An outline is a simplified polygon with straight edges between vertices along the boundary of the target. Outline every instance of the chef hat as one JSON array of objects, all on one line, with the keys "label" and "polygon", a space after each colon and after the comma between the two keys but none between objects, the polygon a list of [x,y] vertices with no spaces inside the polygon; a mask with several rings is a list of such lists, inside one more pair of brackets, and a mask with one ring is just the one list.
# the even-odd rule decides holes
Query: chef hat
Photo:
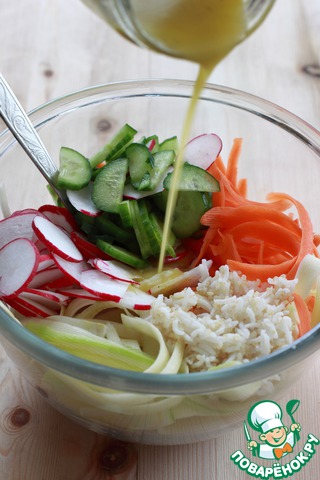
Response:
[{"label": "chef hat", "polygon": [[263,433],[265,433],[275,428],[279,428],[283,427],[282,418],[282,411],[278,404],[274,402],[270,401],[263,401],[254,405],[251,409],[248,414],[248,421],[252,428]]}]

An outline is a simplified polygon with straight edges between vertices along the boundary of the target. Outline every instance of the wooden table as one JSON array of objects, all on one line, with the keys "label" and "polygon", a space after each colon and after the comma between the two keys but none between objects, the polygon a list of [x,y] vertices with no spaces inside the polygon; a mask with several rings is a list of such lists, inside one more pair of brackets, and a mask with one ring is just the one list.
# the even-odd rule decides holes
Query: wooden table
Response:
[{"label": "wooden table", "polygon": [[[112,455],[113,441],[79,427],[56,412],[32,391],[0,348],[0,480],[96,480],[100,479],[179,480],[236,480],[250,478],[248,474],[238,469],[230,460],[230,454],[244,445],[243,429],[205,443],[176,447],[157,447],[128,444],[123,469],[112,469],[112,462],[116,465],[119,458]],[[142,50],[126,42],[90,12],[77,0],[17,0],[10,2],[0,0],[0,69],[18,95],[24,107],[28,110],[52,98],[89,85],[127,79],[153,77],[194,79],[197,66]],[[316,127],[320,129],[320,4],[318,0],[278,0],[268,19],[254,35],[230,54],[211,76],[211,81],[241,89],[266,98],[294,112]],[[320,439],[320,358],[305,379],[288,391],[283,403],[292,398],[300,399],[299,419],[305,435],[310,431]],[[317,452],[308,465],[292,477],[298,480],[315,480],[320,478],[320,445]]]}]

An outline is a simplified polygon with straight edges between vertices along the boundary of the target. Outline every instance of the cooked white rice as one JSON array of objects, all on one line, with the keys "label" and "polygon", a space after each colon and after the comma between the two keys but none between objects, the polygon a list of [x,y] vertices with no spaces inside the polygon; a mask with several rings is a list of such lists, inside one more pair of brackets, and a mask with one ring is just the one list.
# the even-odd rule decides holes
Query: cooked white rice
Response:
[{"label": "cooked white rice", "polygon": [[291,304],[296,280],[287,280],[285,276],[276,277],[269,280],[266,285],[256,281],[248,281],[245,276],[241,276],[235,272],[230,272],[228,266],[223,266],[216,272],[214,277],[210,277],[208,273],[201,280],[196,289],[186,288],[180,292],[174,294],[168,298],[162,295],[157,297],[146,319],[158,327],[169,344],[174,344],[181,337],[185,343],[185,359],[190,371],[203,371],[228,361],[246,362],[268,354],[292,342],[296,337],[298,332],[296,316]]}]

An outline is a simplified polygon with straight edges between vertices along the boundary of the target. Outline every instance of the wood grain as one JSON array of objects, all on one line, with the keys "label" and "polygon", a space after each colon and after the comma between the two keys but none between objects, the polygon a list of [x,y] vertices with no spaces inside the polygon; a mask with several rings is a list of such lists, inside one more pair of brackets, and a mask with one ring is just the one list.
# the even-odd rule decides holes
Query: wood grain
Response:
[{"label": "wood grain", "polygon": [[[0,480],[98,480],[103,479],[126,480],[241,480],[250,477],[235,466],[230,460],[230,454],[239,449],[245,449],[245,441],[242,428],[222,437],[204,443],[177,447],[158,447],[123,444],[88,431],[61,416],[25,381],[0,347]],[[194,79],[197,69],[195,65],[142,50],[126,42],[76,0],[16,0],[12,2],[0,0],[0,70],[16,92],[24,107],[29,110],[43,102],[76,89],[99,83],[136,78],[158,77]],[[318,0],[278,0],[268,19],[254,35],[230,54],[211,76],[211,81],[237,88],[262,96],[294,112],[316,127],[320,128],[320,6]],[[283,403],[292,398],[301,399],[299,418],[305,437],[310,432],[320,438],[320,358],[310,368],[301,382],[288,391]],[[320,446],[308,465],[293,477],[298,480],[315,480],[320,478]]]}]

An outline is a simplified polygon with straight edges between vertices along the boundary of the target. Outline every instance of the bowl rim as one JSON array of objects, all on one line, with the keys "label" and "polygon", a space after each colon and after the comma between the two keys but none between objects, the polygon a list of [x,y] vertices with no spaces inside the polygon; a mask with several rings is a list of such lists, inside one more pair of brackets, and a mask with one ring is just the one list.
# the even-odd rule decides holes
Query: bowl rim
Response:
[{"label": "bowl rim", "polygon": [[[247,384],[271,376],[297,364],[318,350],[320,343],[320,324],[295,342],[268,355],[238,366],[211,372],[201,372],[176,375],[133,372],[104,366],[88,361],[62,351],[48,344],[24,328],[1,308],[0,313],[0,333],[13,345],[34,359],[54,370],[86,382],[119,390],[141,393],[175,395],[211,393]],[[139,79],[101,84],[84,88],[58,97],[39,106],[29,112],[30,118],[37,129],[57,116],[56,110],[63,107],[66,114],[65,107],[75,109],[74,103],[81,99],[83,106],[93,103],[91,97],[109,94],[113,94],[112,98],[132,96],[136,96],[139,90],[141,96],[163,96],[166,89],[169,96],[177,96],[178,89],[181,97],[189,97],[194,84],[193,80],[165,79]],[[320,157],[320,132],[315,128],[296,115],[270,101],[243,91],[210,83],[206,83],[199,98],[235,107],[261,117],[273,123],[299,139]],[[10,132],[6,128],[0,135],[0,157],[17,142],[10,138]],[[89,100],[83,105],[85,99]]]}]

